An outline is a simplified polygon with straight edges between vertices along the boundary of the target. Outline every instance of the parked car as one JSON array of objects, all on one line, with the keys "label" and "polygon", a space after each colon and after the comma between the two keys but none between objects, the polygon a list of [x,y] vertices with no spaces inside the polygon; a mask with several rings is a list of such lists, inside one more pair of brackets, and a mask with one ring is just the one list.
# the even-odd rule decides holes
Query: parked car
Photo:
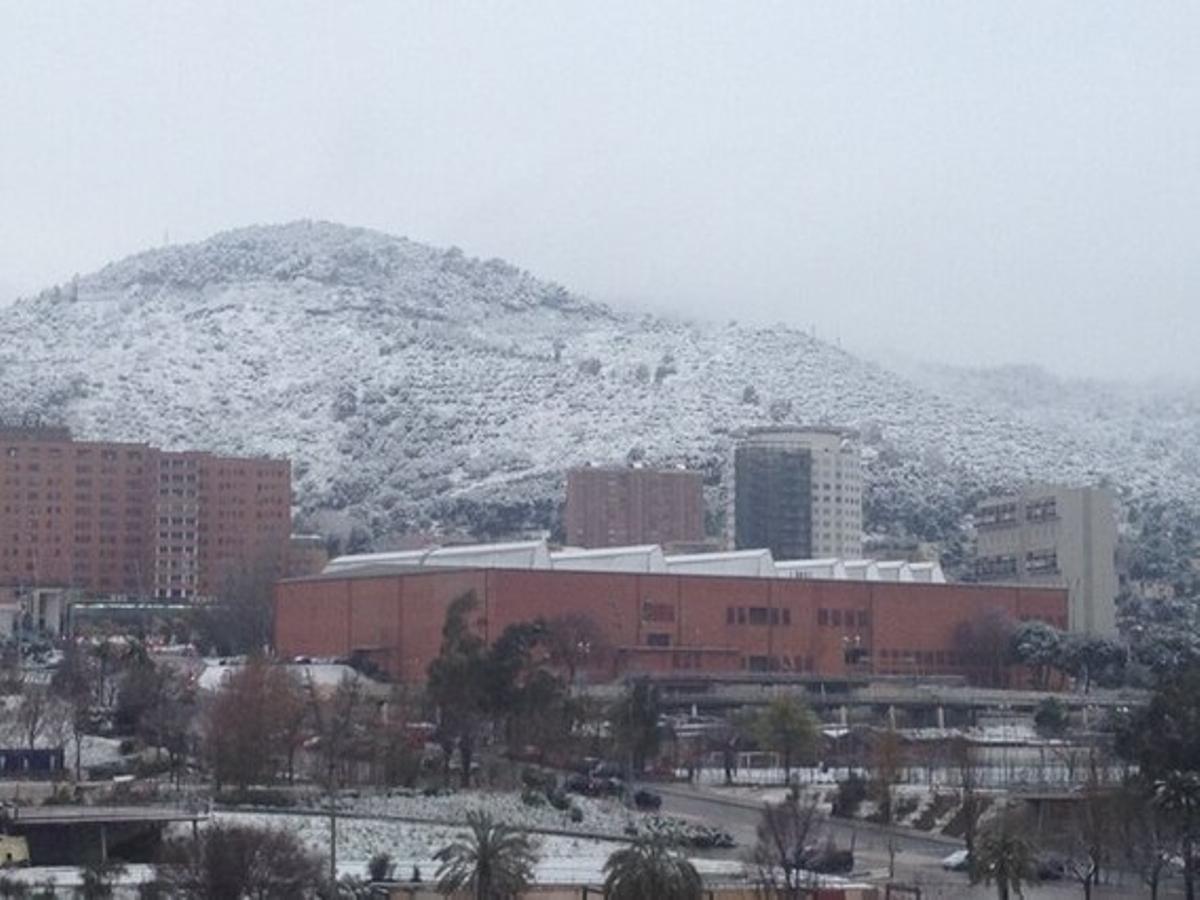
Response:
[{"label": "parked car", "polygon": [[564,789],[568,791],[594,797],[603,796],[620,796],[624,790],[624,783],[618,778],[598,778],[575,774],[567,777],[563,783]]},{"label": "parked car", "polygon": [[854,855],[852,850],[847,849],[843,850],[830,843],[819,845],[810,845],[803,850],[798,861],[800,867],[809,871],[821,874],[831,874],[842,875],[847,874],[853,870],[854,862]]},{"label": "parked car", "polygon": [[948,871],[965,872],[970,868],[970,858],[969,851],[963,849],[955,851],[943,859],[941,863],[943,869]]},{"label": "parked car", "polygon": [[634,802],[636,807],[640,810],[659,810],[662,805],[662,796],[654,792],[644,789],[640,789],[634,795]]},{"label": "parked car", "polygon": [[1044,881],[1061,880],[1067,877],[1068,859],[1058,854],[1049,853],[1040,855],[1035,858],[1035,870],[1038,879]]},{"label": "parked car", "polygon": [[624,773],[624,769],[620,764],[612,761],[601,761],[592,767],[590,774],[595,778],[620,778]]}]

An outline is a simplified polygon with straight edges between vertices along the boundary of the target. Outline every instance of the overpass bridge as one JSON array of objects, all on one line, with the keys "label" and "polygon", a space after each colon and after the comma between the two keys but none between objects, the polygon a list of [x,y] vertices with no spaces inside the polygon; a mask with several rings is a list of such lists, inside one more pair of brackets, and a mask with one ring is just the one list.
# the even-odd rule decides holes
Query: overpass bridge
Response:
[{"label": "overpass bridge", "polygon": [[[851,718],[869,716],[889,717],[894,721],[898,712],[904,712],[912,724],[940,727],[975,724],[978,717],[1000,715],[1031,716],[1041,702],[1052,696],[1086,722],[1110,711],[1144,705],[1150,697],[1146,691],[1095,689],[1088,693],[1035,691],[1020,689],[982,688],[968,685],[963,678],[850,675],[836,678],[809,675],[740,673],[716,675],[653,675],[645,678],[659,689],[660,704],[667,710],[719,714],[738,708],[765,705],[778,696],[799,696],[826,719],[847,723]],[[626,686],[618,684],[592,686],[586,690],[594,696],[619,696]]]}]

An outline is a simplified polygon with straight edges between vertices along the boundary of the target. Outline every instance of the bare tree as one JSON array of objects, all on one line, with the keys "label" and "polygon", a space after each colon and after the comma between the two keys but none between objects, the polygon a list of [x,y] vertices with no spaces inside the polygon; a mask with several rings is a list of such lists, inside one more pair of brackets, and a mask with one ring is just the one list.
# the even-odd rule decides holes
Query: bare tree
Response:
[{"label": "bare tree", "polygon": [[321,897],[323,863],[321,858],[311,853],[296,835],[288,831],[249,826],[214,823],[202,830],[195,840],[178,840],[167,845],[156,868],[158,882],[168,896],[196,900],[221,897],[246,897],[258,900],[285,900]]},{"label": "bare tree", "polygon": [[1178,834],[1173,822],[1159,807],[1151,787],[1139,780],[1126,783],[1118,794],[1116,816],[1116,836],[1125,861],[1150,891],[1151,900],[1157,900],[1160,887],[1168,872],[1172,860],[1179,852]]},{"label": "bare tree", "polygon": [[813,884],[813,874],[804,868],[805,851],[815,835],[818,820],[816,795],[804,796],[794,787],[786,799],[776,804],[765,803],[757,830],[757,840],[751,859],[757,874],[756,878],[760,888],[774,896],[791,899],[802,897]]},{"label": "bare tree", "polygon": [[352,767],[356,761],[370,758],[371,754],[367,746],[364,716],[367,711],[366,701],[360,680],[352,676],[345,676],[330,696],[322,696],[312,678],[305,679],[305,687],[310,713],[321,761],[321,775],[330,791],[335,790],[339,784],[349,781]]},{"label": "bare tree", "polygon": [[885,824],[891,824],[894,816],[894,793],[904,762],[904,748],[897,731],[890,729],[873,734],[870,747],[870,766],[872,774],[872,790],[882,819]]},{"label": "bare tree", "polygon": [[43,736],[51,735],[61,741],[69,715],[66,705],[53,694],[48,686],[26,683],[22,690],[21,701],[16,714],[16,722],[24,744],[30,749],[35,749]]},{"label": "bare tree", "polygon": [[574,685],[580,669],[604,666],[610,659],[611,647],[604,633],[589,615],[571,613],[546,621],[546,640],[551,662],[566,670],[568,685]]},{"label": "bare tree", "polygon": [[998,609],[991,609],[972,621],[962,623],[955,631],[955,641],[961,653],[975,662],[976,680],[987,686],[1006,687],[1007,668],[1011,660],[1010,650],[1015,624],[1007,613]]},{"label": "bare tree", "polygon": [[980,768],[975,749],[968,739],[960,736],[952,739],[949,748],[950,759],[959,776],[960,800],[964,842],[969,855],[974,853],[980,820],[984,811],[984,805],[979,794]]},{"label": "bare tree", "polygon": [[286,729],[284,716],[293,710],[300,688],[298,682],[285,670],[259,657],[251,657],[243,667],[230,674],[211,701],[206,716],[205,747],[217,786],[229,783],[243,789],[252,784],[273,782],[289,749],[284,736]]},{"label": "bare tree", "polygon": [[68,706],[67,731],[73,747],[75,782],[81,781],[82,771],[82,748],[85,736],[95,725],[96,680],[100,669],[95,658],[79,640],[67,644],[62,661],[51,682],[52,691]]},{"label": "bare tree", "polygon": [[1094,888],[1099,884],[1101,872],[1108,859],[1115,832],[1114,811],[1114,794],[1105,787],[1100,776],[1100,755],[1093,749],[1088,758],[1088,777],[1078,798],[1074,801],[1065,832],[1056,842],[1063,853],[1067,871],[1082,887],[1086,900],[1090,900]]}]

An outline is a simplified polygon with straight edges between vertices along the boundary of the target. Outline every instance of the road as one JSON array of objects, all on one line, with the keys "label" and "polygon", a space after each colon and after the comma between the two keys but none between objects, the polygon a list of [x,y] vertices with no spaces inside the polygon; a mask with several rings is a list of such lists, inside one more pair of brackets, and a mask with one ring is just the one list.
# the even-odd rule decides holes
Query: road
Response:
[{"label": "road", "polygon": [[[997,889],[983,885],[971,885],[966,874],[944,871],[940,863],[943,858],[963,846],[962,841],[900,828],[889,829],[864,823],[822,818],[818,840],[830,835],[840,847],[855,847],[855,879],[881,884],[886,883],[889,866],[889,843],[895,850],[895,882],[920,887],[922,899],[995,898]],[[646,785],[663,796],[663,812],[722,827],[733,835],[738,845],[736,849],[723,852],[728,857],[743,858],[754,845],[761,806],[751,798],[725,795],[717,789],[676,786]],[[1091,895],[1096,899],[1148,897],[1150,892],[1127,873],[1116,873],[1117,883],[1100,885]],[[1033,900],[1082,897],[1082,887],[1074,881],[1036,884],[1025,889],[1024,896]],[[1161,899],[1182,896],[1181,885],[1174,884],[1159,890]]]}]

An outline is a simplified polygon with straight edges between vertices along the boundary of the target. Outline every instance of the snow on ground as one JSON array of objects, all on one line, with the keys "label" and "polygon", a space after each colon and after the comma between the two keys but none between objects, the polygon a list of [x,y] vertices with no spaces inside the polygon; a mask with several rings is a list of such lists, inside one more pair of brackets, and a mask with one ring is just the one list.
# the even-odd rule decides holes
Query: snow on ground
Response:
[{"label": "snow on ground", "polygon": [[399,816],[423,819],[462,822],[470,811],[481,810],[489,812],[495,819],[517,827],[531,829],[559,829],[605,835],[622,835],[627,824],[638,816],[616,801],[570,795],[571,801],[584,815],[578,824],[571,821],[569,812],[557,810],[548,804],[534,807],[523,803],[519,794],[478,791],[464,791],[440,796],[394,793],[390,796],[382,795],[343,800],[341,806],[344,811],[360,814]]},{"label": "snow on ground", "polygon": [[[337,821],[337,848],[339,860],[365,862],[378,853],[388,853],[395,858],[416,859],[431,859],[438,850],[457,839],[465,830],[465,825],[438,825],[382,820],[339,817]],[[330,818],[322,815],[274,814],[243,812],[222,812],[213,814],[213,821],[290,830],[316,851],[328,853],[330,845]],[[534,835],[544,859],[568,859],[605,857],[620,845],[615,841],[549,835]]]},{"label": "snow on ground", "polygon": [[[120,750],[121,739],[91,735],[83,735],[81,742],[81,763],[84,768],[115,763],[124,758]],[[66,752],[68,759],[68,765],[74,765],[74,745],[68,741]]]}]

